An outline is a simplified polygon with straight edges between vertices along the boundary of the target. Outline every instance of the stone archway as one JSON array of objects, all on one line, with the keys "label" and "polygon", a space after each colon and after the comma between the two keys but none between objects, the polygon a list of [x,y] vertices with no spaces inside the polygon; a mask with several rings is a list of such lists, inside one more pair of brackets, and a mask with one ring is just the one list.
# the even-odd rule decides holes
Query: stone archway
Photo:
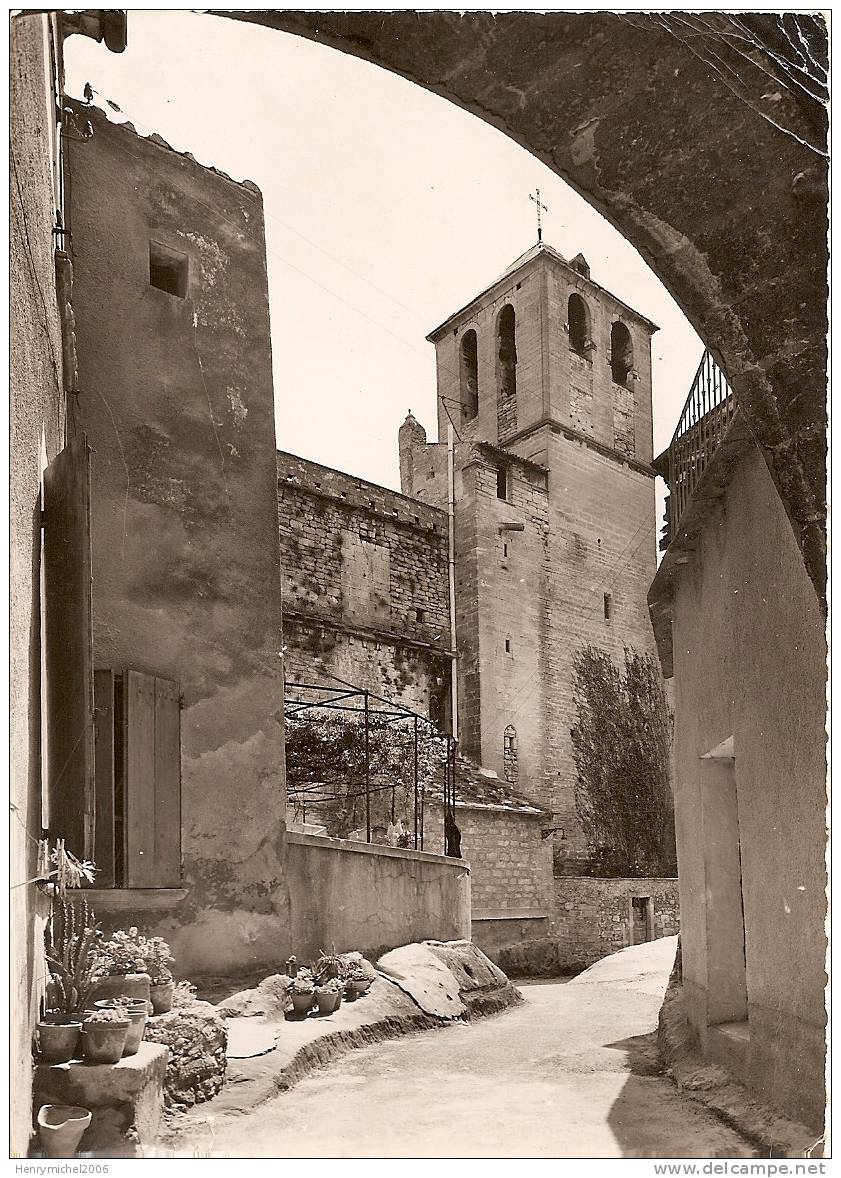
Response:
[{"label": "stone archway", "polygon": [[821,18],[786,14],[695,14],[368,12],[259,11],[219,13],[307,37],[375,63],[433,91],[504,131],[572,185],[638,249],[727,371],[786,506],[815,589],[823,599],[825,586],[825,473],[827,282],[826,28]]}]

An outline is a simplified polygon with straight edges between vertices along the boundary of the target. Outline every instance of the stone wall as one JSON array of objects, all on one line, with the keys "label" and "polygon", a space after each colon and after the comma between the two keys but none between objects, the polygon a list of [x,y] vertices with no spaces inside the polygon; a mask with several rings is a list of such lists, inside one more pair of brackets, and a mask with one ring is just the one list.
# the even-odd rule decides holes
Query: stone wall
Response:
[{"label": "stone wall", "polygon": [[649,940],[678,934],[680,926],[680,911],[677,879],[606,879],[586,877],[567,877],[554,880],[555,900],[553,916],[553,938],[557,940],[559,963],[566,969],[579,969],[589,965],[601,958],[637,942],[633,929],[632,898],[650,898],[653,903],[653,923]]},{"label": "stone wall", "polygon": [[357,843],[289,832],[287,846],[291,909],[290,940],[294,954],[302,960],[316,957],[320,951],[339,952],[358,950],[371,960],[397,945],[428,939],[470,939],[470,869],[466,861],[405,849]]},{"label": "stone wall", "polygon": [[[678,933],[680,922],[677,879],[605,879],[579,876],[555,879],[548,903],[541,909],[511,911],[473,910],[473,940],[507,972],[520,975],[551,976],[578,972],[598,960],[633,944]],[[637,914],[648,913],[649,925],[640,919],[634,929],[633,898],[652,901]]]},{"label": "stone wall", "polygon": [[[461,833],[461,857],[469,862],[471,874],[471,904],[474,922],[479,916],[501,915],[524,910],[546,911],[552,904],[552,840],[541,838],[540,829],[547,819],[543,814],[475,804],[462,804],[456,801],[455,818]],[[424,825],[424,849],[438,851],[443,848],[443,808],[437,804],[426,804]]]},{"label": "stone wall", "polygon": [[279,532],[283,575],[284,664],[287,681],[329,682],[332,675],[387,697],[441,721],[448,707],[450,660],[448,656],[450,641],[446,515],[441,511],[365,481],[283,452],[277,455]]}]

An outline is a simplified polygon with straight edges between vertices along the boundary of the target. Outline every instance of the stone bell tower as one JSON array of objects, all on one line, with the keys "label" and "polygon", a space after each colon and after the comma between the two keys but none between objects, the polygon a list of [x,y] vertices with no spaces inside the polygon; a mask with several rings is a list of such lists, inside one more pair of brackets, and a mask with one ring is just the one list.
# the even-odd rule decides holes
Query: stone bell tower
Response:
[{"label": "stone bell tower", "polygon": [[499,278],[427,336],[436,347],[439,443],[426,443],[412,417],[400,430],[403,491],[444,507],[448,503],[446,441],[450,419],[454,428],[454,511],[460,743],[464,752],[513,782],[554,814],[557,859],[572,871],[588,850],[575,810],[575,770],[569,733],[576,719],[572,695],[572,660],[587,643],[608,650],[621,662],[624,646],[653,649],[645,595],[655,572],[656,526],[652,453],[651,337],[657,326],[596,283],[582,254],[569,261],[549,245],[539,242],[513,263]]}]

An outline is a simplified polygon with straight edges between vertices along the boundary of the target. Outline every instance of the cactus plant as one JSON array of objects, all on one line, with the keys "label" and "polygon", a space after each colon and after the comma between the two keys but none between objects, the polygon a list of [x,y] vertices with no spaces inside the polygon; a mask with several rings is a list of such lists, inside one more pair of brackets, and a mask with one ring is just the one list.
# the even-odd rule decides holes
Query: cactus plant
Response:
[{"label": "cactus plant", "polygon": [[335,954],[325,954],[323,949],[319,958],[312,970],[317,985],[331,979],[340,979],[343,974],[343,963],[340,957]]},{"label": "cactus plant", "polygon": [[96,969],[91,950],[99,933],[99,926],[84,899],[78,907],[62,898],[53,908],[45,932],[45,956],[50,975],[47,991],[49,1009],[68,1019],[84,1005],[95,976]]}]

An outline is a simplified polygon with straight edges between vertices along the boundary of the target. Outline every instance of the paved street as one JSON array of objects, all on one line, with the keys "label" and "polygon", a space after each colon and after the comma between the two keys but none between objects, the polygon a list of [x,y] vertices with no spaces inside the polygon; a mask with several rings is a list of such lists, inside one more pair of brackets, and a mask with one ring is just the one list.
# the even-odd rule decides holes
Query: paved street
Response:
[{"label": "paved street", "polygon": [[738,1135],[680,1094],[668,1080],[654,1074],[652,1034],[676,942],[672,938],[609,958],[571,982],[521,984],[525,1003],[499,1016],[381,1044],[353,1053],[254,1111],[207,1127],[189,1140],[195,1151],[217,1157],[751,1157],[752,1150]]}]

